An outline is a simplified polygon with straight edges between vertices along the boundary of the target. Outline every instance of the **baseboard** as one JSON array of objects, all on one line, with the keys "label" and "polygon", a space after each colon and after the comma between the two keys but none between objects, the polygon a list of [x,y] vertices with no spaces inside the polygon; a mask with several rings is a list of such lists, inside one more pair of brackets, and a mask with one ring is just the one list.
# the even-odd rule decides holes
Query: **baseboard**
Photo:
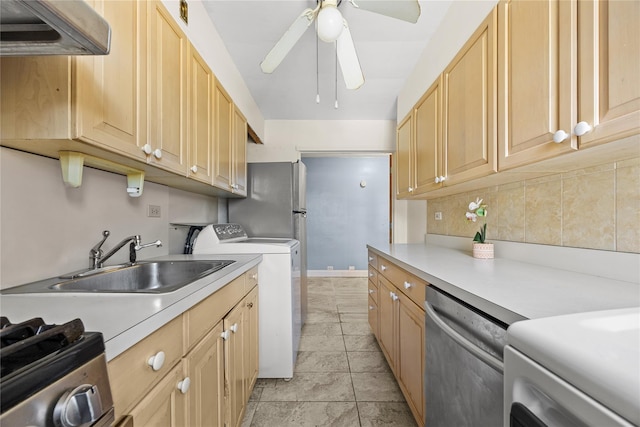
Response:
[{"label": "baseboard", "polygon": [[368,270],[307,270],[307,277],[368,277]]}]

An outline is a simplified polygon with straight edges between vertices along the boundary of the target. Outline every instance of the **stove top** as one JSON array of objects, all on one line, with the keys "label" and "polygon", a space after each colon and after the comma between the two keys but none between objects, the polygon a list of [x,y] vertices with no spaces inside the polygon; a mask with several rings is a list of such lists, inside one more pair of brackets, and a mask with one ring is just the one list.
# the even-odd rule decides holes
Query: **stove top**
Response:
[{"label": "stove top", "polygon": [[35,318],[19,323],[12,323],[5,317],[0,317],[0,390],[0,404],[2,413],[46,387],[104,352],[104,341],[101,333],[84,331],[84,325],[79,318],[60,325],[46,324],[42,318]]}]

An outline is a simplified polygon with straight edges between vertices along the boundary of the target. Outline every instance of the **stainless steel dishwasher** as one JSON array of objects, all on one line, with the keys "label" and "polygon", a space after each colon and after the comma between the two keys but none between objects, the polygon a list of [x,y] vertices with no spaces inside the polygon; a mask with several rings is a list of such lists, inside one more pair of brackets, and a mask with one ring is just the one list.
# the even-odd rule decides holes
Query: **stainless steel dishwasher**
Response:
[{"label": "stainless steel dishwasher", "polygon": [[425,376],[426,426],[431,427],[469,426],[474,427],[499,427],[503,425],[503,350],[506,343],[506,325],[433,286],[429,286],[426,291],[426,331]]}]

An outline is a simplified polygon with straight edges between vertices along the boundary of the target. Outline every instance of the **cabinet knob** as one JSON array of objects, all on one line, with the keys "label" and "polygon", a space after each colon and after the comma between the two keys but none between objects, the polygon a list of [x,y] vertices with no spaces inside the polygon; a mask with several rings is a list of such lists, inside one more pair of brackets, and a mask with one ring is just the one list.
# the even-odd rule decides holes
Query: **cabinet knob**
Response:
[{"label": "cabinet knob", "polygon": [[193,174],[194,172],[194,174],[198,172],[198,167],[195,165],[193,165],[190,169]]},{"label": "cabinet knob", "polygon": [[391,297],[393,301],[397,301],[399,298],[396,294],[392,292],[391,295],[392,295]]},{"label": "cabinet knob", "polygon": [[413,190],[413,187],[408,187],[408,192],[411,192],[409,193],[413,192],[414,188]]},{"label": "cabinet knob", "polygon": [[374,307],[370,305],[369,308],[369,310],[374,310]]},{"label": "cabinet knob", "polygon": [[150,144],[146,144],[142,147],[142,151],[147,155],[150,155],[153,151],[153,150]]},{"label": "cabinet knob", "polygon": [[183,394],[186,394],[190,387],[190,379],[188,376],[181,381],[177,383],[177,387],[179,391]]},{"label": "cabinet knob", "polygon": [[162,367],[165,361],[165,354],[162,350],[155,355],[149,358],[147,362],[149,366],[151,366],[152,370],[155,371],[159,371]]},{"label": "cabinet knob", "polygon": [[153,156],[157,159],[161,159],[162,157],[162,153],[161,149],[157,149],[153,151]]},{"label": "cabinet knob", "polygon": [[253,302],[249,302],[248,304],[247,302],[247,306],[250,310],[253,306]]},{"label": "cabinet knob", "polygon": [[239,324],[235,323],[230,327],[231,332],[236,333],[238,329],[238,325]]},{"label": "cabinet knob", "polygon": [[369,256],[368,259],[369,262],[373,261],[373,257]]},{"label": "cabinet knob", "polygon": [[253,280],[257,280],[258,276],[257,277],[257,273],[255,273],[251,275],[251,279]]},{"label": "cabinet knob", "polygon": [[226,341],[227,339],[228,341],[230,334],[229,336],[229,331],[227,330],[225,331],[224,331],[220,334],[221,338]]},{"label": "cabinet knob", "polygon": [[586,122],[584,121],[580,121],[574,128],[574,133],[578,136],[582,136],[591,131],[592,130],[592,126]]},{"label": "cabinet knob", "polygon": [[369,275],[369,277],[373,277],[374,275],[374,274],[370,272]]},{"label": "cabinet knob", "polygon": [[373,289],[369,289],[369,294],[373,294],[375,291]]},{"label": "cabinet knob", "polygon": [[439,178],[441,183],[445,181],[446,179],[446,177],[444,176],[440,176]]},{"label": "cabinet knob", "polygon": [[387,267],[383,265],[381,265],[381,271],[386,271]]},{"label": "cabinet knob", "polygon": [[567,139],[570,136],[563,130],[559,130],[555,132],[553,136],[553,140],[554,142],[559,144],[560,143]]},{"label": "cabinet knob", "polygon": [[404,288],[406,289],[410,289],[413,285],[409,282],[405,281],[404,284]]},{"label": "cabinet knob", "polygon": [[440,178],[441,177],[437,176],[435,178],[435,183],[440,183]]}]

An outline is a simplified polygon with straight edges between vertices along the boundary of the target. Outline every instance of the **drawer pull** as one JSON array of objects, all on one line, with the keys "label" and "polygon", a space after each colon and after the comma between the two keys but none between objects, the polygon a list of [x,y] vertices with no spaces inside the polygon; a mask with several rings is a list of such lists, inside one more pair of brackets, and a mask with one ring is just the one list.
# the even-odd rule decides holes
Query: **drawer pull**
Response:
[{"label": "drawer pull", "polygon": [[371,272],[369,272],[369,277],[373,277],[375,275]]},{"label": "drawer pull", "polygon": [[257,276],[258,277],[256,273],[255,273],[251,275],[251,279],[253,280],[257,280]]},{"label": "drawer pull", "polygon": [[191,378],[187,377],[182,380],[183,381],[178,382],[177,387],[179,391],[183,394],[186,394],[190,387],[190,379]]},{"label": "drawer pull", "polygon": [[369,289],[369,294],[373,294],[375,291],[373,289]]},{"label": "drawer pull", "polygon": [[370,304],[369,309],[370,310],[374,310],[374,306],[371,306]]},{"label": "drawer pull", "polygon": [[151,366],[152,370],[155,371],[159,371],[162,367],[164,365],[165,359],[165,354],[162,350],[155,355],[150,357],[147,362],[149,366]]},{"label": "drawer pull", "polygon": [[386,271],[387,267],[383,265],[381,265],[381,269],[382,271]]},{"label": "drawer pull", "polygon": [[373,261],[374,258],[370,256],[368,258],[369,262]]},{"label": "drawer pull", "polygon": [[406,289],[410,289],[413,285],[409,282],[405,281],[404,284],[404,288]]}]

